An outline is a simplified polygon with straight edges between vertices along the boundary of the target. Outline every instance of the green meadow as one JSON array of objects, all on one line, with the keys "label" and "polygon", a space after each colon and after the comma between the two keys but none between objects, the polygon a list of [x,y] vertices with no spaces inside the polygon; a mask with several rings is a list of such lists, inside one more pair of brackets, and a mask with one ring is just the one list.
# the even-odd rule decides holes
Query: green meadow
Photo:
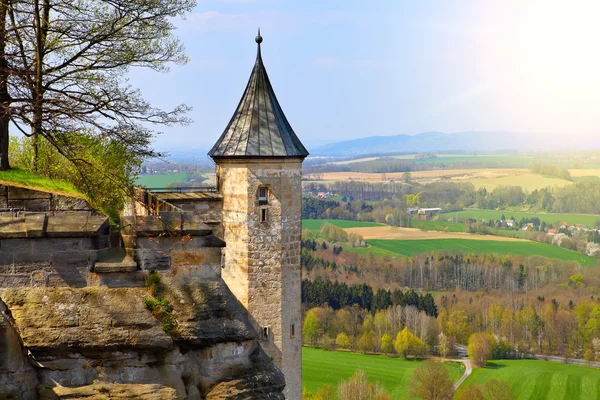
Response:
[{"label": "green meadow", "polygon": [[[303,386],[313,393],[320,387],[326,384],[337,385],[340,381],[345,380],[352,376],[357,369],[365,370],[370,382],[380,382],[390,394],[394,400],[407,398],[407,385],[414,370],[420,365],[422,361],[408,361],[401,358],[397,358],[380,355],[374,355],[337,351],[330,351],[304,347],[302,353],[302,372]],[[452,381],[458,380],[464,371],[463,364],[447,364]]]},{"label": "green meadow", "polygon": [[498,210],[464,210],[460,211],[441,214],[440,215],[445,218],[470,218],[478,220],[484,219],[488,220],[490,219],[499,220],[503,214],[507,220],[513,217],[519,221],[523,218],[532,218],[536,217],[545,222],[551,224],[558,222],[565,222],[569,224],[575,224],[580,223],[588,226],[589,227],[595,227],[596,221],[600,220],[600,215],[578,214],[552,213],[534,213],[518,211]]},{"label": "green meadow", "polygon": [[461,387],[471,384],[483,384],[490,379],[495,379],[504,381],[511,386],[515,399],[531,400],[594,399],[600,399],[600,370],[588,367],[538,360],[495,360],[487,364],[488,368],[475,368],[471,376],[463,383]]},{"label": "green meadow", "polygon": [[371,222],[354,221],[334,219],[304,219],[302,222],[302,228],[311,230],[315,231],[319,231],[321,227],[324,223],[329,223],[335,226],[342,228],[368,227],[382,226],[382,224]]},{"label": "green meadow", "polygon": [[135,180],[135,184],[145,186],[149,188],[163,188],[171,184],[181,182],[188,182],[187,175],[185,172],[181,172],[177,173],[157,174],[141,175]]},{"label": "green meadow", "polygon": [[524,256],[531,256],[535,255],[567,261],[575,261],[585,266],[592,266],[596,264],[596,260],[592,257],[589,257],[577,252],[548,244],[529,241],[504,241],[482,240],[456,239],[399,240],[369,239],[368,243],[371,247],[404,256],[411,256],[415,254],[433,252],[443,250],[457,250],[468,253],[485,253],[508,254]]}]

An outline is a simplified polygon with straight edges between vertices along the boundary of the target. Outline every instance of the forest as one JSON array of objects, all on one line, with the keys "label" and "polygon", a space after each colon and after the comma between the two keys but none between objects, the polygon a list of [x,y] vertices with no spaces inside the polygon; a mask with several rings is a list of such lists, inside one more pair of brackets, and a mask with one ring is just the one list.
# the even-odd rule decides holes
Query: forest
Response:
[{"label": "forest", "polygon": [[[303,249],[302,259],[304,274],[308,279],[303,282],[303,303],[310,323],[314,325],[305,340],[312,345],[347,348],[368,352],[396,352],[387,342],[405,328],[424,344],[427,352],[439,353],[441,339],[465,344],[472,333],[487,332],[496,338],[495,358],[520,357],[530,354],[543,354],[600,361],[600,304],[595,294],[600,293],[600,272],[571,263],[535,257],[524,259],[518,257],[460,253],[429,255],[394,259],[390,257],[364,256],[344,252],[336,254],[317,245],[317,250]],[[437,317],[423,305],[430,302],[430,294],[420,294],[432,290],[438,293],[433,304]],[[307,263],[312,263],[312,268],[307,268]]]}]

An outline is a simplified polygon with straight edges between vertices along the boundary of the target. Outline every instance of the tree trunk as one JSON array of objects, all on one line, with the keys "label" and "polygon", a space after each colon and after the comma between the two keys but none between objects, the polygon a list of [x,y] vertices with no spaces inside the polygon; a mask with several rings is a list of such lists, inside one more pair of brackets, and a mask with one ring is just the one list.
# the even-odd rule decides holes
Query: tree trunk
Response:
[{"label": "tree trunk", "polygon": [[34,4],[34,22],[36,37],[36,57],[34,66],[35,70],[35,86],[33,102],[32,150],[31,168],[34,172],[38,171],[39,136],[42,131],[44,86],[43,88],[43,63],[48,27],[50,8],[50,4],[49,0],[43,0],[43,5],[41,11],[38,0]]},{"label": "tree trunk", "polygon": [[4,171],[10,169],[9,160],[9,141],[10,103],[10,96],[8,92],[8,66],[6,58],[5,49],[7,37],[6,32],[6,24],[8,1],[0,1],[0,171]]}]

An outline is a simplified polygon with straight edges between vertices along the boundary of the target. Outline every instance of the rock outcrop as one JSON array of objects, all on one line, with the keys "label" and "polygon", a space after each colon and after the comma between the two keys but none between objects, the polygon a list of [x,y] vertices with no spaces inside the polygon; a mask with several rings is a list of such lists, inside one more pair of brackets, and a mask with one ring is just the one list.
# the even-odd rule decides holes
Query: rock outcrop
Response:
[{"label": "rock outcrop", "polygon": [[85,399],[107,398],[180,399],[283,399],[284,377],[264,353],[245,311],[220,278],[195,271],[187,271],[169,278],[165,276],[160,288],[161,301],[169,303],[174,326],[167,327],[146,308],[144,300],[152,297],[146,288],[69,287],[9,288],[1,290],[0,349],[4,361],[0,365],[0,396],[24,399],[80,398]]}]

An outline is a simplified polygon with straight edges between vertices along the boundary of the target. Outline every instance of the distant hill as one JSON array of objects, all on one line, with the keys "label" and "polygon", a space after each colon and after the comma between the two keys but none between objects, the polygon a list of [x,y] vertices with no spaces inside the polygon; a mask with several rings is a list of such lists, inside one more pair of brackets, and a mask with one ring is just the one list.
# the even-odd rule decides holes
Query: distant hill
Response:
[{"label": "distant hill", "polygon": [[[600,140],[595,138],[592,143],[587,139],[583,137],[575,139],[571,136],[556,134],[532,134],[508,132],[482,132],[472,131],[470,132],[449,133],[437,132],[426,132],[414,135],[373,136],[352,140],[333,143],[310,150],[312,156],[349,156],[365,154],[400,152],[414,152],[459,151],[474,152],[513,150],[552,150],[568,148],[573,149],[579,149],[600,148]],[[570,137],[565,143],[564,137]]]}]

